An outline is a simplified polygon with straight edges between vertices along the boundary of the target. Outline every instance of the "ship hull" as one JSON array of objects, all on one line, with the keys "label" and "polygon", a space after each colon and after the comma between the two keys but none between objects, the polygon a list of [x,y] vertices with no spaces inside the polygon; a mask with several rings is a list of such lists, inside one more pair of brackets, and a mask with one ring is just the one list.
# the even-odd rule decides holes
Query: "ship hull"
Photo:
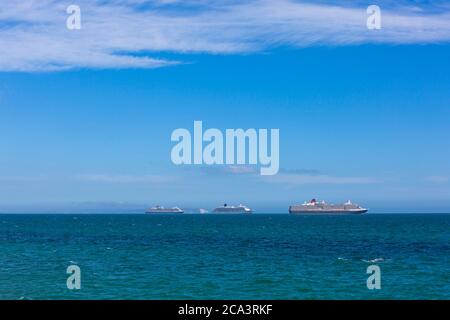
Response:
[{"label": "ship hull", "polygon": [[162,214],[181,214],[185,212],[183,211],[173,211],[167,210],[161,211],[163,210],[159,211],[149,211],[151,210],[147,211],[144,213],[149,214],[155,215]]},{"label": "ship hull", "polygon": [[358,215],[366,213],[369,210],[365,209],[361,209],[343,210],[335,209],[337,210],[309,210],[295,209],[289,208],[289,213],[293,215]]},{"label": "ship hull", "polygon": [[170,214],[171,215],[175,214],[175,215],[184,213],[182,212],[145,212],[145,214],[152,215],[166,215]]},{"label": "ship hull", "polygon": [[213,213],[216,214],[250,214],[253,212],[251,211],[239,211],[227,210],[229,211],[225,210],[224,211],[222,210],[218,210],[217,209],[213,210]]}]

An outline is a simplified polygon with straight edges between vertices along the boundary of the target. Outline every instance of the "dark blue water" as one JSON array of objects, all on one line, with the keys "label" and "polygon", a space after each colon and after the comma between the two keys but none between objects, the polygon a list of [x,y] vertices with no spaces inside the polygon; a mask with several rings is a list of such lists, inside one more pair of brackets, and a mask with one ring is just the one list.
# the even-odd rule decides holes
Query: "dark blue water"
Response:
[{"label": "dark blue water", "polygon": [[[450,215],[375,215],[351,216],[300,216],[278,215],[222,216],[188,214],[177,216],[123,215],[0,215],[0,298],[7,299],[262,299],[424,299],[450,298]],[[73,263],[81,268],[81,290],[68,290],[66,268]],[[368,265],[378,265],[381,270],[381,290],[369,290],[366,285]]]}]

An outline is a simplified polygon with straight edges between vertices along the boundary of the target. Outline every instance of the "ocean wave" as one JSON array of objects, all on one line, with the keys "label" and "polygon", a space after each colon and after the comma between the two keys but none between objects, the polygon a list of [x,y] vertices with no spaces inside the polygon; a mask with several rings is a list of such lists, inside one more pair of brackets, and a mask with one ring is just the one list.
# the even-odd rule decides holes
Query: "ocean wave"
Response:
[{"label": "ocean wave", "polygon": [[375,263],[384,261],[384,259],[382,258],[377,258],[370,260],[366,260],[362,259],[363,262],[370,263]]}]

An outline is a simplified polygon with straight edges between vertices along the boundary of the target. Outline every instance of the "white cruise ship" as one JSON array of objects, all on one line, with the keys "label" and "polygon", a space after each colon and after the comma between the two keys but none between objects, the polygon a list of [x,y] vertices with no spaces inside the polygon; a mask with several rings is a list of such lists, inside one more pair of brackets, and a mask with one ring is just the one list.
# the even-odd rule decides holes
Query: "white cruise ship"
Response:
[{"label": "white cruise ship", "polygon": [[356,204],[353,204],[350,200],[346,203],[337,205],[333,204],[329,204],[324,201],[319,202],[315,199],[311,199],[313,200],[300,205],[293,205],[289,207],[289,212],[292,214],[361,214],[365,213],[369,210]]},{"label": "white cruise ship", "polygon": [[145,213],[150,214],[170,213],[175,213],[179,214],[184,213],[184,211],[178,207],[167,208],[157,205],[157,206],[147,209]]},{"label": "white cruise ship", "polygon": [[253,212],[253,210],[244,205],[241,204],[237,206],[229,206],[226,204],[223,205],[223,206],[215,208],[213,211],[213,213],[237,213],[249,214]]}]

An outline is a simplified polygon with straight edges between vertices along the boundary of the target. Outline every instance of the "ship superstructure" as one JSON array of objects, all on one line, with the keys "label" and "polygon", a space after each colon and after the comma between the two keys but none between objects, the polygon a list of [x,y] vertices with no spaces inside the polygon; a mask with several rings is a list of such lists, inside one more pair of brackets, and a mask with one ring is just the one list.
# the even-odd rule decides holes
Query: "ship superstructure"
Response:
[{"label": "ship superstructure", "polygon": [[350,200],[343,204],[329,204],[324,201],[318,201],[315,199],[313,199],[308,202],[298,205],[293,205],[289,207],[289,213],[294,214],[359,214],[365,213],[369,210],[356,204],[353,204]]}]

